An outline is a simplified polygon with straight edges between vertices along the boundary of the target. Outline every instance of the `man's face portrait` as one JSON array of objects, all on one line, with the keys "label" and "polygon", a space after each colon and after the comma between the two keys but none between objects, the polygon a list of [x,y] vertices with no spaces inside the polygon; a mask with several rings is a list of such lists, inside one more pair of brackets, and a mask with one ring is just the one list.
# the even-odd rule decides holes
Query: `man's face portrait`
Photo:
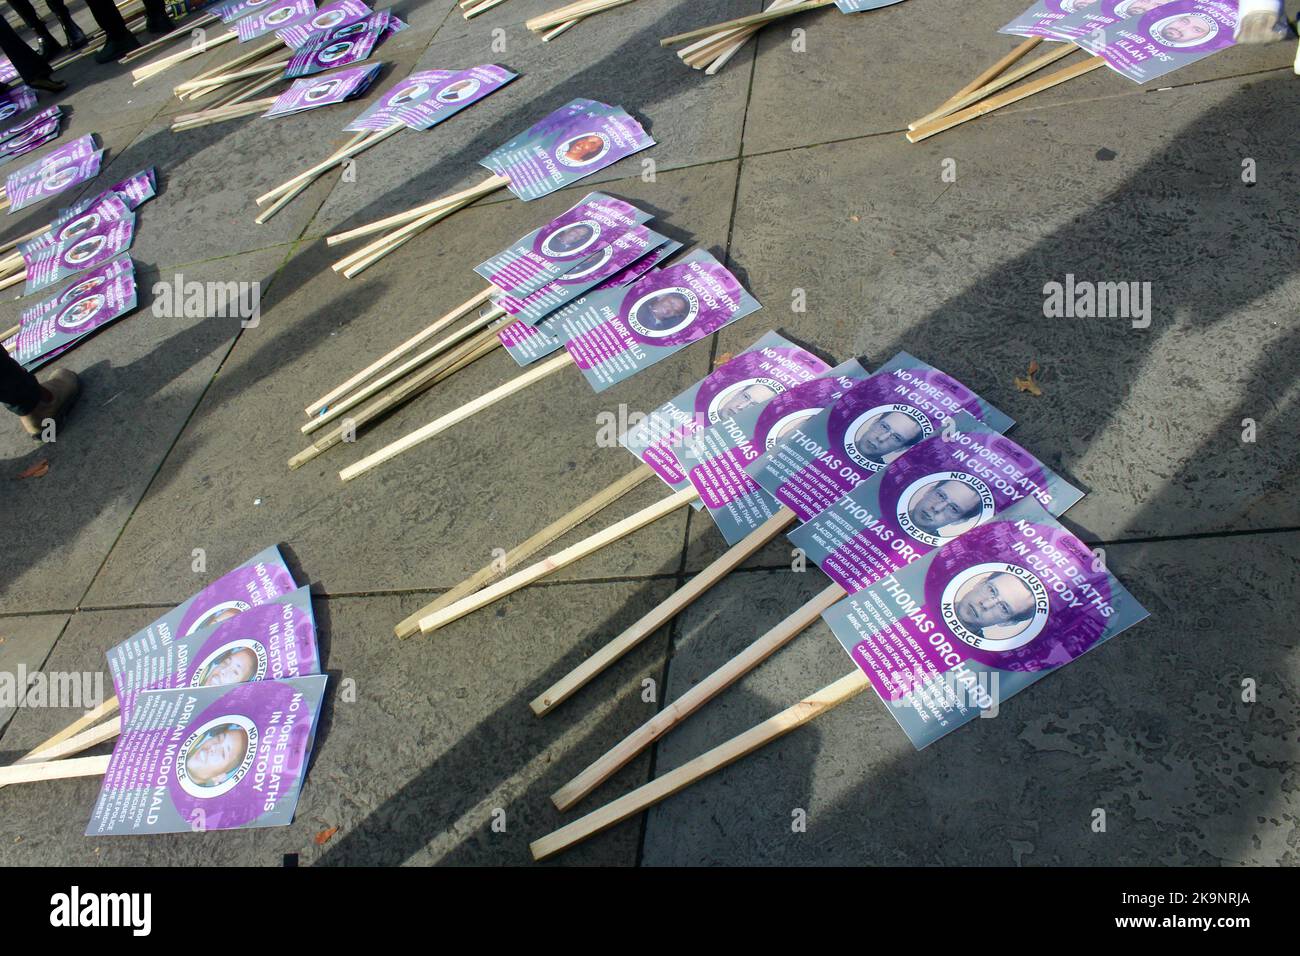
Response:
[{"label": "man's face portrait", "polygon": [[1213,28],[1209,21],[1204,18],[1192,15],[1183,15],[1171,19],[1160,26],[1158,32],[1159,36],[1171,43],[1187,45],[1206,38],[1211,33]]},{"label": "man's face portrait", "polygon": [[1148,12],[1170,1],[1171,0],[1132,0],[1129,4],[1121,10],[1117,8],[1117,13],[1121,13],[1124,16],[1137,16]]},{"label": "man's face portrait", "polygon": [[1029,587],[1015,576],[1005,572],[994,572],[965,590],[964,594],[958,596],[953,607],[957,616],[966,627],[977,634],[986,628],[1007,625],[1029,620],[1033,615],[1035,607],[1034,597]]},{"label": "man's face portrait", "polygon": [[670,292],[647,301],[638,311],[637,320],[649,331],[666,331],[679,325],[690,314],[690,301],[679,292]]},{"label": "man's face portrait", "polygon": [[718,408],[719,417],[733,416],[751,407],[763,404],[775,397],[776,392],[768,386],[758,383],[752,383],[732,393]]},{"label": "man's face portrait", "polygon": [[224,655],[211,665],[203,681],[203,686],[212,687],[246,682],[252,680],[257,672],[258,660],[256,655],[250,648],[238,648]]},{"label": "man's face portrait", "polygon": [[970,485],[954,479],[948,479],[931,484],[915,497],[909,509],[909,516],[918,527],[930,534],[939,535],[942,527],[968,520],[981,512],[981,499],[979,493]]},{"label": "man's face portrait", "polygon": [[588,226],[579,224],[566,227],[555,233],[548,240],[546,245],[549,250],[558,254],[567,253],[584,246],[592,236],[592,229]]},{"label": "man's face portrait", "polygon": [[230,726],[210,734],[190,752],[185,764],[188,775],[195,782],[203,786],[211,786],[221,782],[226,775],[241,764],[248,747],[248,735],[242,728]]},{"label": "man's face portrait", "polygon": [[888,412],[865,423],[858,431],[853,440],[859,451],[870,457],[880,458],[907,448],[922,437],[922,428],[915,420],[900,412]]}]

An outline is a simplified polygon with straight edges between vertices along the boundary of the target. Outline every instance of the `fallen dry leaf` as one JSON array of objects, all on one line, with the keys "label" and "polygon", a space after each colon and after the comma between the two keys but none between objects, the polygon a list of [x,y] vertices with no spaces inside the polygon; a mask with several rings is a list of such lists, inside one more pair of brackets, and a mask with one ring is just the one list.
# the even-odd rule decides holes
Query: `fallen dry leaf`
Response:
[{"label": "fallen dry leaf", "polygon": [[49,470],[49,461],[46,459],[42,459],[26,469],[18,475],[18,479],[36,478],[44,476]]},{"label": "fallen dry leaf", "polygon": [[315,840],[316,845],[322,845],[330,840],[338,831],[339,827],[335,826],[321,831],[316,835]]},{"label": "fallen dry leaf", "polygon": [[1038,397],[1043,395],[1043,391],[1035,380],[1035,375],[1039,372],[1040,367],[1036,360],[1031,360],[1025,377],[1014,377],[1014,383],[1018,390],[1029,393],[1034,396]]},{"label": "fallen dry leaf", "polygon": [[719,356],[715,360],[715,368],[719,367],[730,361],[734,357],[733,353],[727,352]]}]

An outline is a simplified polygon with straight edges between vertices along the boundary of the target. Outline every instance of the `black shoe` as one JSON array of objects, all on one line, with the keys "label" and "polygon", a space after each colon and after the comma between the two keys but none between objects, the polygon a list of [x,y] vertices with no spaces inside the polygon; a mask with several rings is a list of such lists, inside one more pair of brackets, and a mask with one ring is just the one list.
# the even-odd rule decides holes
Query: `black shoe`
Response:
[{"label": "black shoe", "polygon": [[35,89],[47,92],[56,93],[62,92],[67,86],[66,82],[54,79],[52,76],[45,76],[26,80],[27,85]]},{"label": "black shoe", "polygon": [[67,46],[69,50],[76,50],[84,48],[89,42],[88,38],[82,30],[69,17],[68,22],[63,24],[63,27],[67,41]]},{"label": "black shoe", "polygon": [[164,35],[172,32],[177,28],[175,23],[165,12],[156,17],[152,16],[148,16],[146,20],[146,27],[149,33],[155,35]]},{"label": "black shoe", "polygon": [[55,56],[63,51],[64,47],[51,35],[47,33],[44,36],[38,37],[36,53],[48,63]]},{"label": "black shoe", "polygon": [[116,61],[129,52],[140,47],[140,42],[132,34],[128,33],[121,37],[109,38],[103,49],[94,54],[95,62],[103,64]]}]

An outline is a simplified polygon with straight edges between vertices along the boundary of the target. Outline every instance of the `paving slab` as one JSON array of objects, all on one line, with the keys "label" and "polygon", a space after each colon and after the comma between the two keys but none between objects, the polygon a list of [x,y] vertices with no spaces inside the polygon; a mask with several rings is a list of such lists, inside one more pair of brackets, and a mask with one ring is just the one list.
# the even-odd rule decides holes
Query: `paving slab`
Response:
[{"label": "paving slab", "polygon": [[[971,126],[922,165],[900,139],[872,139],[744,160],[731,255],[750,275],[767,323],[830,351],[838,359],[864,353],[877,363],[904,349],[951,372],[1018,421],[1013,437],[1090,493],[1069,515],[1090,541],[1299,526],[1300,446],[1287,418],[1296,407],[1300,355],[1293,327],[1280,319],[1300,306],[1292,223],[1284,211],[1298,184],[1286,115],[1300,103],[1300,83],[1269,79],[1235,91],[1217,83],[1133,101],[1149,122],[1116,126],[1101,103],[1075,106],[1067,136],[1042,135],[1027,115]],[[1044,285],[1069,273],[1081,280],[1150,283],[1150,327],[1133,329],[1131,318],[1045,318]],[[692,526],[713,536],[692,546],[692,568],[718,553],[718,537],[702,521]],[[1013,382],[1036,359],[1043,396],[1018,391]],[[769,566],[787,563],[789,546],[778,541],[759,561]],[[1267,171],[1253,187],[1241,182],[1243,157]],[[720,349],[733,351],[747,342],[747,330],[725,330]],[[944,150],[956,158],[957,182],[940,181]],[[1006,145],[1032,141],[1014,166],[1005,162]],[[789,310],[796,287],[807,292],[807,312]],[[1261,429],[1254,443],[1241,440],[1248,417]]]},{"label": "paving slab", "polygon": [[[575,700],[542,721],[531,714],[527,702],[594,649],[596,638],[611,627],[624,626],[667,593],[659,583],[572,585],[524,593],[473,629],[402,643],[388,629],[429,595],[316,600],[315,604],[331,691],[296,820],[287,828],[129,839],[88,839],[82,836],[99,788],[95,780],[66,780],[44,786],[13,786],[0,791],[3,832],[21,837],[0,847],[0,859],[6,866],[36,863],[187,866],[246,865],[279,866],[293,853],[303,865],[526,864],[528,842],[562,822],[547,797],[574,771],[599,755],[606,741],[632,730],[650,709],[640,698],[643,678],[660,679],[667,635],[649,640],[617,667],[612,692]],[[48,667],[72,671],[103,668],[103,651],[158,615],[159,608],[78,613]],[[24,710],[0,745],[6,752],[33,746],[75,718],[75,712]],[[603,843],[563,861],[567,864],[631,865],[635,860],[640,827],[622,827]],[[647,757],[624,770],[610,788],[617,793],[645,781],[650,765]],[[318,847],[316,835],[337,826],[335,835]]]},{"label": "paving slab", "polygon": [[[343,280],[327,268],[336,254],[320,244],[295,252],[269,293],[260,327],[247,332],[216,380],[159,481],[166,494],[144,500],[92,589],[90,601],[97,606],[178,601],[188,594],[186,579],[168,557],[204,545],[212,567],[232,566],[269,543],[282,542],[296,549],[313,579],[329,594],[449,587],[492,560],[494,548],[509,549],[637,465],[622,448],[598,445],[604,417],[651,409],[708,371],[711,342],[699,342],[604,393],[594,394],[576,370],[568,369],[344,485],[338,470],[517,375],[519,369],[502,350],[484,358],[372,428],[292,472],[286,461],[309,443],[299,431],[306,405],[482,286],[471,266],[579,200],[586,192],[575,189],[528,205],[513,203],[465,210],[353,280]],[[609,185],[614,193],[663,213],[666,229],[709,249],[725,240],[736,167],[717,163],[694,170],[662,173],[654,184],[633,180]],[[685,512],[661,520],[561,575],[590,578],[678,571]],[[584,535],[662,497],[661,486],[647,484],[601,516]],[[177,524],[202,531],[203,541],[175,538]],[[747,320],[756,339],[760,314]]]},{"label": "paving slab", "polygon": [[[23,615],[0,618],[0,680],[15,690],[32,686],[30,680],[25,683],[21,679],[23,674],[31,675],[41,668],[68,620],[67,614],[46,614],[42,615]],[[17,710],[19,701],[0,703],[0,736]]]},{"label": "paving slab", "polygon": [[[314,234],[362,225],[481,182],[491,173],[477,163],[490,151],[578,96],[622,106],[648,127],[657,144],[586,178],[580,184],[587,188],[642,173],[644,160],[653,159],[657,171],[734,158],[739,152],[745,77],[738,73],[708,85],[675,60],[654,70],[627,69],[628,57],[658,56],[657,38],[691,25],[691,8],[647,0],[584,23],[547,45],[521,28],[507,35],[505,52],[492,49],[490,31],[471,20],[472,36],[443,37],[460,18],[454,14],[419,60],[414,69],[461,68],[492,61],[520,74],[517,80],[427,132],[401,132],[358,157],[356,184],[333,192],[310,229]],[[748,5],[730,0],[720,10],[746,12]]]},{"label": "paving slab", "polygon": [[[195,406],[239,329],[239,319],[154,316],[152,291],[159,278],[158,271],[140,263],[137,276],[141,307],[54,361],[38,378],[57,367],[71,368],[82,377],[84,392],[53,444],[34,442],[14,424],[0,432],[0,474],[4,479],[6,552],[0,580],[0,610],[7,613],[75,608]],[[184,275],[191,282],[269,279],[285,253],[273,250],[192,267]],[[21,479],[16,476],[42,461],[49,463],[44,477]],[[7,303],[0,312],[0,325],[17,323],[17,307]],[[208,438],[200,438],[191,449],[203,446]]]},{"label": "paving slab", "polygon": [[[941,0],[910,0],[877,10],[848,16],[829,8],[785,19],[759,33],[745,136],[745,152],[756,153],[906,129],[909,122],[924,116],[1013,48],[1020,39],[996,32],[1029,5],[1025,0],[997,0],[976,4],[954,4]],[[1130,101],[1164,87],[1188,85],[1267,70],[1289,68],[1295,52],[1290,43],[1227,49],[1142,86],[1104,67],[1001,109],[1000,114],[1053,108],[1041,121],[1061,136],[1071,136],[1076,129],[1069,107],[1102,98],[1115,125],[1136,125],[1143,120]],[[1078,51],[1035,75],[1035,79],[1086,58]],[[803,51],[793,49],[792,30],[804,30]],[[937,25],[939,40],[918,42],[918,38]],[[1053,50],[1042,43],[1024,62]],[[945,144],[960,134],[949,131],[933,139]],[[742,63],[739,55],[722,73],[735,72]]]},{"label": "paving slab", "polygon": [[[648,816],[643,861],[646,865],[757,864],[884,865],[1293,865],[1297,794],[1287,769],[1299,756],[1294,730],[1298,665],[1287,635],[1288,600],[1300,578],[1300,537],[1293,533],[1111,548],[1108,563],[1151,612],[1153,617],[1001,705],[997,718],[976,721],[917,753],[871,690],[651,810]],[[821,622],[660,742],[654,771],[660,775],[849,671],[848,658]],[[753,573],[734,576],[710,604],[693,610],[674,647],[666,699],[671,701],[810,590],[801,575]],[[796,808],[807,813],[806,833],[791,829]],[[1097,808],[1105,811],[1106,832],[1091,829]],[[1242,701],[1246,679],[1254,682],[1257,701]]]}]

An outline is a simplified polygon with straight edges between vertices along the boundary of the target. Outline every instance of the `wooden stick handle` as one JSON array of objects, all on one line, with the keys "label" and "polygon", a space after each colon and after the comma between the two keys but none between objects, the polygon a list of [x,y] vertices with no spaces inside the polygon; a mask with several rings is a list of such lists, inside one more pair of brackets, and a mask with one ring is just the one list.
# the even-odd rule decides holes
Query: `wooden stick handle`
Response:
[{"label": "wooden stick handle", "polygon": [[566,352],[529,370],[453,411],[440,417],[342,470],[339,475],[342,480],[348,481],[366,473],[384,462],[421,443],[525,388],[572,364],[572,356]]},{"label": "wooden stick handle", "polygon": [[378,372],[440,331],[487,302],[496,291],[495,287],[489,286],[453,309],[419,332],[412,336],[328,393],[305,407],[304,412],[310,417],[341,396],[346,394]]},{"label": "wooden stick handle", "polygon": [[589,15],[618,7],[633,1],[631,0],[587,0],[587,2],[572,3],[525,21],[526,28],[534,32],[540,32],[564,24],[570,24]]},{"label": "wooden stick handle", "polygon": [[946,130],[1084,74],[1105,65],[1105,61],[1100,57],[1092,57],[1020,87],[989,98],[964,110],[954,113],[908,132],[905,136],[909,142],[916,143]]},{"label": "wooden stick handle", "polygon": [[761,663],[818,620],[822,612],[845,596],[845,591],[836,583],[828,587],[684,694],[670,704],[553,794],[552,801],[560,810],[567,810],[661,737]]},{"label": "wooden stick handle", "polygon": [[309,420],[300,430],[304,433],[310,433],[327,424],[361,402],[402,378],[415,369],[448,351],[464,339],[505,316],[505,311],[494,307],[443,339],[382,375],[377,379],[342,400],[325,412]]},{"label": "wooden stick handle", "polygon": [[373,243],[333,264],[334,271],[340,271],[345,278],[352,278],[418,235],[423,230],[458,211],[470,202],[462,200],[449,205],[444,205],[397,229]]},{"label": "wooden stick handle", "polygon": [[814,719],[855,696],[871,685],[861,670],[856,670],[745,732],[568,825],[530,844],[530,850],[535,860],[541,860],[560,852],[663,800]]},{"label": "wooden stick handle", "polygon": [[111,757],[107,755],[21,764],[0,768],[0,787],[18,783],[37,782],[86,776],[102,776],[108,768]]},{"label": "wooden stick handle", "polygon": [[289,467],[294,470],[342,441],[352,431],[397,407],[485,355],[502,346],[495,329],[489,329],[466,344],[395,387],[358,412],[349,416],[340,424],[324,435],[317,436],[311,446],[289,459]]},{"label": "wooden stick handle", "polygon": [[99,725],[88,729],[36,754],[25,756],[16,761],[14,765],[19,765],[61,759],[73,754],[79,753],[117,737],[121,732],[122,725],[120,716],[110,719]]},{"label": "wooden stick handle", "polygon": [[765,545],[796,520],[796,516],[789,508],[782,508],[778,513],[725,552],[677,591],[555,683],[529,704],[536,716],[543,716],[688,607],[719,581]]},{"label": "wooden stick handle", "polygon": [[327,245],[335,245],[346,241],[386,230],[392,227],[408,223],[429,213],[462,201],[476,199],[509,184],[509,179],[503,176],[493,175],[474,186],[423,205],[353,229],[325,237]]},{"label": "wooden stick handle", "polygon": [[751,25],[762,24],[791,15],[822,7],[831,4],[835,0],[807,0],[805,2],[778,9],[769,9],[762,12],[729,20],[664,38],[660,40],[660,45],[666,47],[682,42],[708,36],[714,33]]},{"label": "wooden stick handle", "polygon": [[397,123],[380,132],[374,133],[350,147],[341,151],[255,199],[257,205],[262,205],[289,190],[305,179],[313,179],[334,166],[381,141],[405,128],[403,124]]},{"label": "wooden stick handle", "polygon": [[[312,185],[317,177],[313,177],[304,180],[282,195],[270,206],[261,212],[254,220],[256,224],[263,224],[276,214],[283,207]],[[370,135],[368,131],[362,131],[354,134],[352,138],[331,157],[336,158],[345,154],[347,150],[360,143]]]},{"label": "wooden stick handle", "polygon": [[585,557],[699,498],[693,486],[677,492],[660,501],[569,547],[481,590],[420,619],[419,624],[422,633],[428,634]]},{"label": "wooden stick handle", "polygon": [[202,27],[219,20],[218,16],[209,13],[201,16],[196,19],[125,54],[117,62],[123,64],[128,63],[145,55],[181,37],[190,35],[193,30]]},{"label": "wooden stick handle", "polygon": [[1063,43],[1058,45],[1049,52],[1013,70],[962,96],[955,97],[947,103],[909,125],[909,129],[915,129],[985,99],[992,94],[1069,55],[1079,48],[1071,44]]},{"label": "wooden stick handle", "polygon": [[419,621],[441,609],[479,590],[517,565],[648,480],[656,473],[648,466],[642,465],[605,488],[510,551],[503,558],[494,561],[397,624],[394,629],[398,638],[405,639],[419,633]]},{"label": "wooden stick handle", "polygon": [[988,84],[1000,76],[1009,68],[1038,46],[1042,41],[1042,37],[1030,37],[1025,39],[1006,55],[998,60],[969,83],[950,97],[941,107],[945,107]]}]

